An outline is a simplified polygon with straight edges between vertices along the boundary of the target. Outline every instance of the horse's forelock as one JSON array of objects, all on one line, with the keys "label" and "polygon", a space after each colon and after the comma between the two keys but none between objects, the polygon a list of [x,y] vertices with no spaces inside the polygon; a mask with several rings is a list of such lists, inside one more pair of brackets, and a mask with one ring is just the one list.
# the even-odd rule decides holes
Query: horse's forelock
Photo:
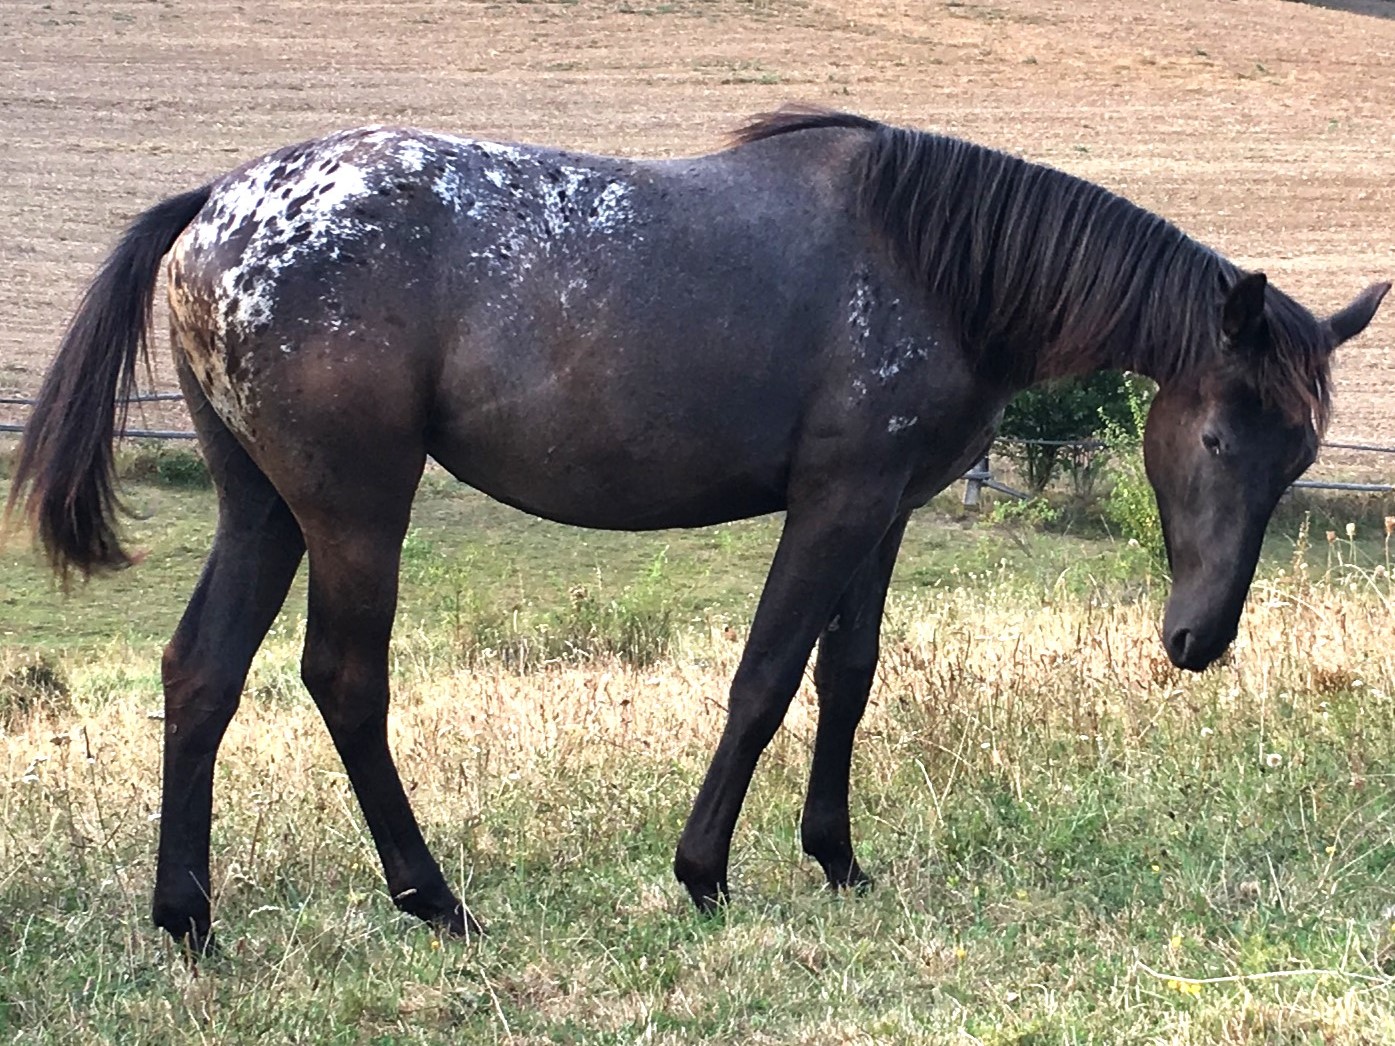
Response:
[{"label": "horse's forelock", "polygon": [[1252,379],[1263,402],[1282,412],[1293,424],[1310,420],[1320,437],[1326,431],[1331,411],[1330,347],[1319,323],[1309,310],[1270,285],[1267,296],[1265,313],[1269,334],[1269,345],[1253,364]]}]

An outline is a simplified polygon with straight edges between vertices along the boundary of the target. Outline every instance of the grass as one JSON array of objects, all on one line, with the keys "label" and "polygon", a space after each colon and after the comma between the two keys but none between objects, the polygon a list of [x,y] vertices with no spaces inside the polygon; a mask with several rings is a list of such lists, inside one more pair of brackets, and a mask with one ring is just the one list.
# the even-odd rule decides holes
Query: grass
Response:
[{"label": "grass", "polygon": [[158,652],[201,559],[211,524],[208,494],[196,487],[136,483],[143,566],[60,598],[20,549],[0,562],[0,703],[0,1032],[13,1042],[142,1041],[717,1043],[1379,1043],[1395,1038],[1395,770],[1395,600],[1377,504],[1336,502],[1303,533],[1301,504],[1284,508],[1232,658],[1198,678],[1174,672],[1155,640],[1160,586],[1135,578],[1129,553],[1082,519],[1060,533],[966,523],[943,501],[916,521],[894,592],[881,672],[854,761],[854,833],[878,887],[865,897],[830,896],[798,849],[797,824],[815,712],[807,687],[761,765],[734,844],[734,904],[716,921],[693,916],[668,869],[673,845],[721,724],[723,695],[776,529],[773,520],[643,538],[569,531],[528,520],[429,477],[404,555],[404,615],[394,645],[394,748],[428,839],[491,933],[470,945],[443,940],[394,912],[340,765],[296,677],[303,597],[293,599],[258,659],[217,768],[214,836],[215,918],[226,952],[194,969],[147,923],[159,781]]}]

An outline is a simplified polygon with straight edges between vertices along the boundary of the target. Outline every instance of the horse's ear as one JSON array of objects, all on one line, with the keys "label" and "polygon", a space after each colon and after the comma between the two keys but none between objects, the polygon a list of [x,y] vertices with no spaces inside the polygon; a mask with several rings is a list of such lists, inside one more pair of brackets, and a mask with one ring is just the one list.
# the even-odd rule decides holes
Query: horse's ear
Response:
[{"label": "horse's ear", "polygon": [[1361,333],[1370,322],[1384,297],[1391,287],[1390,281],[1371,285],[1355,298],[1351,303],[1328,318],[1327,324],[1334,338],[1334,347]]},{"label": "horse's ear", "polygon": [[1223,307],[1222,320],[1222,331],[1232,344],[1258,330],[1263,320],[1263,316],[1267,278],[1261,271],[1244,275],[1230,288]]}]

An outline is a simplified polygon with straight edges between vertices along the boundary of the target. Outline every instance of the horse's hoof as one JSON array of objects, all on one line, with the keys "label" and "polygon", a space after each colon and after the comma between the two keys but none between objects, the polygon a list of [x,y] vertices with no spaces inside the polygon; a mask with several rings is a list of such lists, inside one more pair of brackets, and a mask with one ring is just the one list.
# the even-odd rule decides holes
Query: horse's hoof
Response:
[{"label": "horse's hoof", "polygon": [[212,957],[216,953],[217,945],[210,926],[210,920],[208,914],[175,914],[174,906],[158,902],[153,906],[152,920],[158,927],[166,931],[177,946],[193,959]]},{"label": "horse's hoof", "polygon": [[178,953],[192,966],[203,960],[215,960],[221,956],[222,952],[215,934],[208,928],[194,929],[182,934],[170,932],[172,939]]},{"label": "horse's hoof", "polygon": [[709,916],[715,914],[724,908],[730,900],[725,865],[716,866],[714,862],[700,861],[685,856],[681,848],[674,858],[673,871],[675,877],[686,889],[693,903],[701,914]]},{"label": "horse's hoof", "polygon": [[702,886],[689,883],[683,883],[694,905],[700,914],[706,917],[716,916],[726,909],[729,902],[729,891],[727,885],[723,880],[707,886]]},{"label": "horse's hoof", "polygon": [[192,934],[187,935],[183,942],[191,961],[197,961],[201,959],[217,959],[223,954],[216,935],[210,930],[198,935]]},{"label": "horse's hoof", "polygon": [[467,940],[486,935],[486,930],[461,902],[452,911],[438,918],[429,920],[446,935]]},{"label": "horse's hoof", "polygon": [[858,896],[864,896],[871,892],[875,884],[873,878],[866,874],[854,861],[852,866],[845,874],[828,876],[828,887],[836,892],[848,891]]}]

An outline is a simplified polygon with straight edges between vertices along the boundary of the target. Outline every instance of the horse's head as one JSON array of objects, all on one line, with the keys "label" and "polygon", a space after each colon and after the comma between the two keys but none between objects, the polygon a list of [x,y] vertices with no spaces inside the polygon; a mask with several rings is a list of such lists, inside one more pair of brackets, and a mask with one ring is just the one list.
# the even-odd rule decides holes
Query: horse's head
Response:
[{"label": "horse's head", "polygon": [[1147,472],[1156,495],[1173,583],[1161,638],[1172,661],[1178,667],[1199,672],[1221,655],[1235,637],[1243,604],[1258,560],[1265,527],[1282,493],[1315,459],[1326,410],[1330,351],[1366,327],[1391,284],[1375,284],[1330,318],[1321,321],[1270,287],[1261,273],[1241,277],[1225,296],[1217,350],[1206,365],[1162,385],[1150,411],[1143,445]]}]

